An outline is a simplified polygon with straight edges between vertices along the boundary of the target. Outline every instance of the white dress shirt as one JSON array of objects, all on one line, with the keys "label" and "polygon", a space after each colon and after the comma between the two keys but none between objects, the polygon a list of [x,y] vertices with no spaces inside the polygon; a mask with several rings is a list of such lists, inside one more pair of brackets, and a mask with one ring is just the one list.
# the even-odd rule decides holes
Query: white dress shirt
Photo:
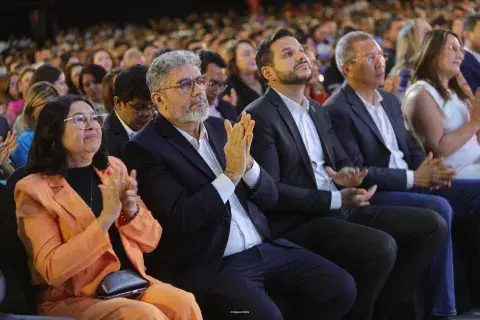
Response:
[{"label": "white dress shirt", "polygon": [[340,192],[326,172],[324,167],[325,163],[322,145],[321,141],[313,121],[308,113],[309,101],[304,97],[301,105],[275,90],[282,99],[292,115],[301,136],[311,162],[318,190],[330,191],[332,194],[330,208],[332,210],[341,208],[342,201]]},{"label": "white dress shirt", "polygon": [[215,117],[218,118],[224,119],[223,115],[219,112],[217,108],[218,104],[218,98],[214,100],[210,106],[209,111],[209,116]]},{"label": "white dress shirt", "polygon": [[115,110],[115,113],[119,120],[122,125],[126,131],[128,136],[130,140],[138,133],[134,131],[122,120],[122,119]]},{"label": "white dress shirt", "polygon": [[[190,142],[217,177],[212,183],[219,194],[224,203],[229,202],[232,213],[229,237],[225,251],[223,256],[228,256],[245,250],[262,243],[263,239],[235,194],[235,186],[231,180],[223,173],[223,170],[210,146],[208,139],[208,135],[204,125],[202,123],[200,131],[200,139],[197,140],[184,131],[176,127],[177,130]],[[243,181],[251,188],[255,187],[260,178],[260,169],[255,160],[252,168],[243,175]]]},{"label": "white dress shirt", "polygon": [[383,99],[379,92],[376,89],[373,99],[373,103],[366,101],[361,95],[357,94],[366,107],[366,108],[380,132],[386,146],[391,153],[389,164],[389,168],[396,169],[405,169],[407,178],[407,189],[413,188],[414,178],[414,171],[408,169],[408,165],[404,158],[404,153],[399,149],[398,144],[394,130],[386,113],[381,103]]},{"label": "white dress shirt", "polygon": [[479,63],[480,63],[480,53],[476,52],[475,52],[471,50],[466,47],[464,47],[464,50],[472,54]]}]

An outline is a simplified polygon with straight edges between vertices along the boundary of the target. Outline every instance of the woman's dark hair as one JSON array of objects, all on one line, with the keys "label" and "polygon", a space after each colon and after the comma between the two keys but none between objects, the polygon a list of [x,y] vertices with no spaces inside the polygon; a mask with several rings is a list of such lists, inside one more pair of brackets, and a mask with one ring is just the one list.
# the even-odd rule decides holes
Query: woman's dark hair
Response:
[{"label": "woman's dark hair", "polygon": [[63,72],[59,69],[49,64],[44,64],[37,69],[32,77],[30,82],[30,86],[38,82],[45,81],[54,84],[58,79],[62,73]]},{"label": "woman's dark hair", "polygon": [[80,73],[79,78],[79,89],[82,94],[86,94],[83,85],[83,77],[87,74],[93,75],[95,80],[94,79],[95,83],[101,83],[106,74],[106,72],[104,68],[98,65],[94,64],[88,64],[83,67],[83,68]]},{"label": "woman's dark hair", "polygon": [[251,40],[247,39],[241,39],[237,41],[228,46],[226,50],[227,75],[238,75],[237,58],[237,49],[240,44],[245,43],[253,47],[255,50],[256,46]]},{"label": "woman's dark hair", "polygon": [[119,68],[114,68],[106,74],[102,81],[102,101],[103,105],[108,113],[111,113],[114,109],[114,96],[113,91],[114,85],[114,81],[116,77],[123,69]]},{"label": "woman's dark hair", "polygon": [[[76,95],[67,95],[58,98],[46,104],[40,113],[37,123],[37,125],[29,153],[29,157],[26,169],[29,174],[40,173],[52,176],[55,175],[67,176],[68,170],[66,159],[67,152],[63,145],[62,141],[65,129],[65,120],[73,103],[80,101],[87,103],[93,109],[95,108],[88,100]],[[108,166],[108,156],[105,136],[102,131],[102,139],[100,147],[93,157],[92,165],[99,170],[105,170]]]},{"label": "woman's dark hair", "polygon": [[77,63],[73,63],[68,66],[66,70],[65,76],[67,85],[69,89],[68,92],[68,93],[73,94],[78,94],[80,93],[78,88],[76,88],[74,84],[71,76],[72,70],[76,67],[82,67],[85,65],[84,64],[79,62]]},{"label": "woman's dark hair", "polygon": [[0,104],[4,103],[5,104],[9,103],[11,101],[16,100],[11,96],[9,92],[10,86],[11,77],[14,75],[19,75],[16,73],[8,73],[4,75],[0,75]]},{"label": "woman's dark hair", "polygon": [[112,68],[115,68],[117,65],[116,60],[112,54],[109,50],[102,48],[100,48],[95,50],[88,56],[87,61],[90,64],[94,64],[94,58],[97,53],[103,51],[107,53],[109,55],[112,62]]},{"label": "woman's dark hair", "polygon": [[[442,98],[446,101],[450,99],[450,95],[447,88],[443,86],[438,76],[437,67],[438,60],[440,55],[449,35],[453,36],[461,42],[457,35],[449,30],[437,29],[438,30],[433,30],[427,33],[424,39],[421,47],[421,51],[415,64],[415,74],[413,78],[413,83],[420,80],[428,81],[439,93]],[[456,77],[454,77],[449,80],[449,88],[453,90],[461,100],[467,101],[468,97],[461,87]]]}]

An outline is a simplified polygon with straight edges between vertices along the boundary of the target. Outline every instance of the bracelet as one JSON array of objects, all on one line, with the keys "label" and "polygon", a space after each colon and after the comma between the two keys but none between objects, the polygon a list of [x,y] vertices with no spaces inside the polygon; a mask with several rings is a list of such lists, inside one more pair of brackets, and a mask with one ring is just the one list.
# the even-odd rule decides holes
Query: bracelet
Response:
[{"label": "bracelet", "polygon": [[135,213],[131,216],[129,216],[123,212],[122,213],[120,216],[120,217],[124,223],[128,223],[131,222],[138,214],[140,209],[137,203],[136,206],[137,208]]}]

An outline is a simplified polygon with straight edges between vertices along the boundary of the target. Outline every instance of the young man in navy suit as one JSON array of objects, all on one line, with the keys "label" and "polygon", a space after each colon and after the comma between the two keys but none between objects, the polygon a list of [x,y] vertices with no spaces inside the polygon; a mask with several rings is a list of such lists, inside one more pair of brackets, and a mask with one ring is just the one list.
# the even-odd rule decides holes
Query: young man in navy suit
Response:
[{"label": "young man in navy suit", "polygon": [[[252,147],[252,154],[259,163],[273,178],[279,189],[279,198],[276,206],[266,211],[272,229],[277,237],[283,237],[318,254],[327,256],[352,274],[356,280],[358,294],[355,304],[344,319],[364,320],[403,317],[397,311],[411,298],[421,276],[446,235],[446,224],[438,214],[429,210],[410,208],[368,206],[370,199],[375,192],[375,185],[367,190],[356,188],[367,174],[367,170],[360,171],[355,169],[336,138],[326,111],[320,105],[304,97],[305,87],[312,75],[311,64],[299,42],[286,30],[280,30],[260,44],[256,56],[257,67],[270,87],[265,94],[245,108],[256,122]],[[413,315],[408,313],[403,319],[413,319]]]}]

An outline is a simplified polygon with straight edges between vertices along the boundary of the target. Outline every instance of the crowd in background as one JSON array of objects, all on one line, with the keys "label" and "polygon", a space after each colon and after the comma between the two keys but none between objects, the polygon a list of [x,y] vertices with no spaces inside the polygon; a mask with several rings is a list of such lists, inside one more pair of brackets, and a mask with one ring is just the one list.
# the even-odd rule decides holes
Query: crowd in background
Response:
[{"label": "crowd in background", "polygon": [[[101,278],[114,269],[132,268],[152,284],[135,302],[158,306],[155,312],[140,304],[122,314],[125,319],[136,313],[156,319],[202,319],[202,315],[226,312],[218,302],[199,300],[193,274],[208,274],[210,258],[224,261],[270,242],[268,228],[285,212],[306,213],[305,225],[295,224],[296,232],[284,233],[286,239],[338,264],[352,275],[357,285],[352,287],[350,276],[332,267],[332,279],[343,285],[334,303],[320,306],[333,319],[386,319],[402,309],[402,280],[414,287],[421,276],[426,319],[448,319],[470,307],[461,294],[466,290],[477,300],[480,296],[480,274],[474,271],[480,264],[480,241],[477,222],[480,209],[480,26],[479,1],[332,1],[329,6],[313,3],[264,8],[252,6],[254,12],[244,16],[234,12],[192,14],[185,18],[149,19],[148,24],[102,25],[80,30],[72,27],[40,45],[27,38],[10,39],[0,56],[0,177],[7,184],[0,200],[16,209],[20,237],[29,254],[36,253],[35,266],[43,277],[32,277],[33,285],[49,285],[43,299],[72,299],[70,308],[43,302],[38,309],[44,314],[75,315],[82,318],[112,315],[114,305],[120,308],[120,299],[106,307],[97,300],[81,301],[79,292],[91,297]],[[377,235],[353,228],[341,245],[329,247],[328,231],[345,236],[346,228],[313,219],[311,212],[349,212],[344,223],[384,231]],[[228,178],[235,184],[226,198],[227,187],[219,188],[223,161],[228,164],[241,140],[252,149],[253,159],[248,153],[244,171]],[[177,134],[181,154],[206,163],[217,178],[215,198],[198,185],[210,185],[200,174],[175,153],[162,138]],[[223,214],[228,201],[228,214],[236,220],[220,259],[213,250],[220,241],[203,230],[211,225],[225,225],[224,217],[206,217],[214,213]],[[277,319],[284,319],[274,305],[249,301],[249,306]],[[71,220],[56,203],[57,199],[65,210],[85,214],[90,209],[98,220]],[[172,216],[189,214],[197,208],[209,223],[197,228],[192,220]],[[76,253],[85,265],[95,260],[86,272],[58,249]],[[288,261],[290,255],[267,248],[268,261]],[[215,134],[226,135],[224,157],[215,150]],[[46,195],[41,191],[72,186],[72,194]],[[188,271],[189,252],[206,254]],[[164,226],[161,246],[155,252],[157,260],[143,260],[143,255],[155,250]],[[334,292],[313,292],[307,301],[320,301]],[[235,248],[235,229],[250,246]],[[316,260],[299,254],[306,264],[294,265],[297,271]],[[259,220],[266,200],[269,225]],[[302,161],[306,162],[315,183],[299,168]],[[113,195],[117,180],[123,181],[118,200]],[[352,253],[348,249],[355,233],[359,247]],[[229,120],[218,129],[209,117]],[[185,77],[170,87],[164,85],[178,74]],[[209,108],[206,117],[202,116],[203,91]],[[460,252],[466,267],[455,261],[452,252]],[[363,262],[378,261],[371,270],[363,270]],[[317,305],[305,303],[305,319]],[[211,286],[222,294],[224,289],[220,280]],[[198,235],[198,249],[192,248],[191,235]],[[108,232],[111,251],[105,245],[102,232]],[[397,263],[388,252],[398,245]],[[198,132],[185,130],[193,123],[200,124]],[[263,191],[251,199],[245,195],[258,189]],[[172,280],[177,289],[155,279]],[[350,164],[365,169],[348,172]],[[174,253],[176,246],[185,246],[185,252]],[[360,264],[350,262],[357,253]],[[82,140],[77,131],[90,136]],[[462,272],[454,275],[454,264]],[[318,191],[329,193],[324,200]],[[183,273],[193,276],[188,283]],[[75,229],[88,228],[77,234]]]}]

